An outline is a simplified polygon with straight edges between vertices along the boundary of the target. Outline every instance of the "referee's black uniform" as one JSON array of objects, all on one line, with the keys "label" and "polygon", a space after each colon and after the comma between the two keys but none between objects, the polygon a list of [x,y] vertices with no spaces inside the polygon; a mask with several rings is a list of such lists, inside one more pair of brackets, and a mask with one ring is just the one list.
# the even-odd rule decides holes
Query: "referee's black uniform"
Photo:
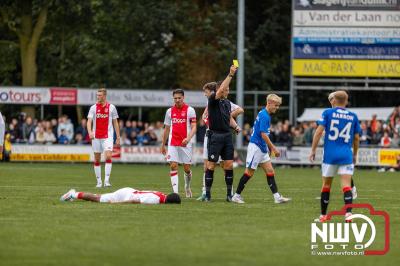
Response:
[{"label": "referee's black uniform", "polygon": [[[217,163],[220,155],[223,161],[229,160],[233,160],[234,156],[234,149],[230,124],[231,105],[228,99],[216,99],[216,93],[212,93],[208,100],[208,110],[209,130],[207,131],[208,141],[207,145],[208,155],[208,160]],[[210,200],[211,196],[211,188],[213,181],[213,177],[214,171],[207,169],[205,177],[206,195],[207,200]],[[225,179],[227,186],[227,201],[230,201],[232,191],[233,177],[233,170],[225,170]]]}]

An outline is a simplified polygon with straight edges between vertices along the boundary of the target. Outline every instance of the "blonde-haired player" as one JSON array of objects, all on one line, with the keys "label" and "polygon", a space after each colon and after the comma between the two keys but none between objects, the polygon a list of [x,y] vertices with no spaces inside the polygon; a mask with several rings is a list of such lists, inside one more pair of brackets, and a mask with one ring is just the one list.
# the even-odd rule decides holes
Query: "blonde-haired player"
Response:
[{"label": "blonde-haired player", "polygon": [[[111,186],[110,182],[110,178],[112,166],[112,155],[114,136],[114,128],[116,133],[116,145],[120,145],[120,133],[118,121],[118,114],[115,106],[106,101],[107,92],[105,88],[100,88],[97,92],[97,103],[91,106],[88,115],[87,127],[88,133],[92,142],[92,146],[94,154],[94,170],[97,181],[96,187],[102,187],[101,170],[100,159],[101,161],[101,155],[104,151],[105,159],[105,173],[104,186],[107,187]],[[92,122],[93,124],[93,131],[92,128]]]},{"label": "blonde-haired player", "polygon": [[289,201],[292,199],[283,197],[279,192],[274,178],[275,174],[269,154],[270,152],[279,158],[280,154],[269,138],[270,130],[270,125],[271,119],[270,115],[276,113],[282,102],[282,98],[275,94],[269,94],[266,99],[266,107],[258,113],[258,115],[254,123],[252,135],[247,149],[246,168],[244,173],[240,180],[235,194],[232,198],[232,201],[238,203],[244,203],[241,193],[249,179],[253,176],[259,164],[266,174],[268,186],[269,186],[273,195],[275,203],[284,203]]}]

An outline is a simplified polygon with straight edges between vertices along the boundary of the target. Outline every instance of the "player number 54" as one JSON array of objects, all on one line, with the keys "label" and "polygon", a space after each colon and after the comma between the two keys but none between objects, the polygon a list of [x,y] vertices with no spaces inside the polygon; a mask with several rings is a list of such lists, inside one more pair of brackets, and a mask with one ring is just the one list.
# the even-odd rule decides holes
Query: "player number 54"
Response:
[{"label": "player number 54", "polygon": [[[337,140],[338,138],[339,137],[344,138],[344,142],[348,143],[351,137],[350,135],[350,131],[352,123],[350,122],[348,122],[342,130],[343,131],[339,131],[337,125],[339,125],[339,120],[333,119],[331,120],[330,131],[328,137],[331,140]],[[330,134],[333,133],[333,135]]]}]

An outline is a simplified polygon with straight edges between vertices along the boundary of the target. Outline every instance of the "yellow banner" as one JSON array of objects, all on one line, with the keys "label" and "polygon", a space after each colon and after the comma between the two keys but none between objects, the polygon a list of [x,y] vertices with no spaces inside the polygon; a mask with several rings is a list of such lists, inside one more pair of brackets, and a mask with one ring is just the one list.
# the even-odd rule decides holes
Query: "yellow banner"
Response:
[{"label": "yellow banner", "polygon": [[88,154],[11,154],[10,159],[12,161],[64,161],[77,162],[75,161],[82,162],[86,162],[90,160],[90,155]]},{"label": "yellow banner", "polygon": [[393,150],[388,149],[386,150],[380,150],[379,153],[379,164],[384,165],[388,165],[393,166],[397,165],[397,157],[400,156],[400,150],[393,149]]},{"label": "yellow banner", "polygon": [[329,76],[352,77],[400,77],[400,60],[331,60],[299,59],[293,59],[293,76]]}]

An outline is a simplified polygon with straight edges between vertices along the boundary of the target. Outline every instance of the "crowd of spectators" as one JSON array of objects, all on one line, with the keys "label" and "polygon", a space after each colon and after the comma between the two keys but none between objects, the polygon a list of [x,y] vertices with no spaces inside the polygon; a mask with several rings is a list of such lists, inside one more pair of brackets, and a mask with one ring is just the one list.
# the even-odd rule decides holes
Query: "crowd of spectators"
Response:
[{"label": "crowd of spectators", "polygon": [[[22,113],[19,117],[6,120],[6,133],[11,143],[40,144],[90,144],[90,138],[87,129],[87,119],[83,118],[77,126],[73,124],[66,114],[57,119],[42,120],[40,121]],[[163,126],[162,122],[151,123],[138,121],[127,121],[119,120],[119,124],[121,132],[121,145],[156,145],[161,142],[163,130]]]},{"label": "crowd of spectators", "polygon": [[[57,119],[56,118],[40,121],[24,114],[20,114],[17,118],[5,119],[7,135],[12,143],[43,144],[89,144],[90,140],[86,126],[87,120],[83,118],[77,126],[73,124],[67,115],[63,115]],[[361,146],[371,145],[385,147],[400,147],[400,142],[399,136],[400,130],[400,107],[396,107],[387,121],[377,120],[376,115],[372,115],[371,120],[367,121],[361,121],[360,142]],[[158,145],[161,143],[163,131],[163,124],[161,121],[153,122],[146,122],[131,120],[125,120],[119,119],[121,138],[121,145],[129,146],[134,145],[142,146],[147,145]],[[295,126],[290,125],[289,121],[285,120],[277,123],[271,126],[270,138],[275,145],[289,146],[310,146],[317,126],[316,122],[306,122],[300,123]],[[202,145],[206,127],[200,119],[198,127],[196,138],[198,145]],[[246,123],[243,128],[243,144],[248,145],[252,132],[252,125]]]}]

